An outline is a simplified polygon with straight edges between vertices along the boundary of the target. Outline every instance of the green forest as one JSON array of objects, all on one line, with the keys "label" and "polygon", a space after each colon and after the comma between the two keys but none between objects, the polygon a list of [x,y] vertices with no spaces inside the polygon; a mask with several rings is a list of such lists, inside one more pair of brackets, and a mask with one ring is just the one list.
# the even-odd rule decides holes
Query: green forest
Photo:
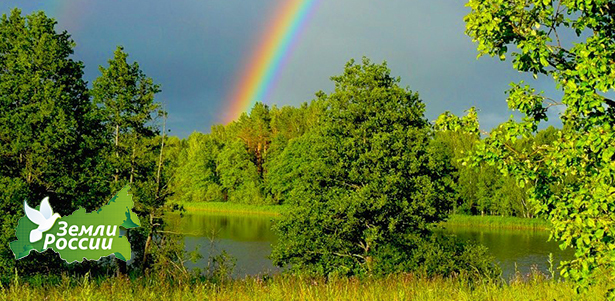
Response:
[{"label": "green forest", "polygon": [[[317,128],[325,125],[322,120],[328,109],[328,95],[322,94],[316,99],[299,107],[270,107],[258,102],[249,113],[244,113],[240,119],[227,125],[213,126],[210,133],[195,132],[181,142],[174,179],[172,184],[173,200],[188,202],[227,202],[263,205],[295,205],[299,200],[293,195],[294,181],[301,174],[299,169],[304,161],[297,155],[307,150],[296,144],[306,139],[305,135],[314,135]],[[470,108],[462,120],[455,120],[455,116],[447,112],[434,122],[425,121],[431,132],[425,144],[430,144],[434,152],[438,152],[439,160],[448,164],[446,175],[450,177],[450,213],[456,214],[534,217],[535,209],[528,202],[526,194],[527,187],[520,188],[511,175],[501,175],[498,169],[486,163],[471,166],[461,162],[481,141],[481,134],[476,130],[452,129],[444,123],[451,121],[466,124],[472,124],[478,129],[478,120],[475,108]],[[547,145],[556,139],[559,130],[550,126],[532,136],[515,141],[512,146],[520,152],[527,152],[533,144]],[[374,67],[368,60],[367,65]]]},{"label": "green forest", "polygon": [[[194,132],[184,139],[168,135],[166,106],[155,97],[164,88],[144,73],[135,59],[119,45],[91,83],[84,81],[84,63],[74,59],[75,43],[68,32],[58,32],[56,21],[40,11],[25,16],[18,8],[2,16],[0,23],[0,259],[0,300],[37,299],[44,295],[60,300],[182,299],[289,299],[306,300],[387,299],[526,300],[530,295],[543,300],[615,300],[615,101],[607,97],[615,88],[615,15],[611,1],[534,1],[470,0],[465,32],[475,43],[479,54],[498,58],[522,73],[552,78],[562,97],[555,101],[524,82],[512,83],[506,94],[508,107],[517,114],[492,130],[480,127],[477,107],[468,108],[461,117],[445,111],[435,120],[428,120],[420,93],[403,86],[393,67],[366,58],[349,60],[331,80],[334,90],[316,92],[314,98],[297,107],[258,103],[231,123],[215,125],[207,132]],[[17,261],[9,246],[20,218],[24,216],[23,202],[48,197],[54,210],[64,216],[81,207],[93,212],[125,185],[130,185],[141,227],[127,230],[134,261],[127,263],[112,257],[68,264],[50,249]],[[165,216],[171,213],[186,214],[186,206],[205,203],[284,208],[272,227],[278,238],[269,258],[284,269],[281,275],[230,278],[226,254],[211,259],[207,270],[189,270],[184,266],[195,254],[185,251],[182,234],[171,229]],[[574,249],[574,259],[563,262],[556,271],[562,278],[537,273],[511,281],[502,278],[500,269],[486,247],[436,231],[452,215],[516,217],[529,220],[540,219],[549,224],[550,237],[563,249]],[[563,108],[557,128],[548,122],[547,111],[553,107]],[[557,31],[572,30],[578,40],[569,46],[561,41]]]}]

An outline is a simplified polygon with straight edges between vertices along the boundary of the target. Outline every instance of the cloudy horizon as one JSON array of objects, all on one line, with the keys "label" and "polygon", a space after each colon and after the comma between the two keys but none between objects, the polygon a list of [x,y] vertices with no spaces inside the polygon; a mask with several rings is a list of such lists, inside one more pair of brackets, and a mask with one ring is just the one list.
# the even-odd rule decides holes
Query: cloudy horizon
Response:
[{"label": "cloudy horizon", "polygon": [[[459,114],[473,106],[478,107],[481,127],[488,130],[507,120],[512,113],[507,109],[505,90],[509,89],[509,83],[524,80],[548,95],[556,95],[552,80],[542,77],[536,79],[513,70],[510,61],[502,62],[495,58],[485,57],[477,60],[476,46],[465,33],[464,17],[469,11],[462,2],[393,0],[382,2],[363,0],[349,0],[327,1],[323,0],[308,22],[291,53],[270,98],[263,101],[269,106],[299,105],[314,98],[314,93],[320,90],[331,92],[333,87],[330,77],[341,73],[346,62],[351,59],[359,60],[365,56],[378,63],[386,60],[393,76],[401,76],[401,84],[418,93],[426,105],[426,117],[431,121],[446,110]],[[209,132],[210,126],[222,122],[230,106],[227,99],[246,63],[261,38],[261,32],[271,20],[273,11],[285,0],[169,1],[154,0],[145,5],[136,0],[87,2],[66,0],[59,5],[43,1],[19,0],[0,4],[1,13],[7,14],[16,6],[26,14],[41,10],[58,21],[57,30],[67,30],[76,42],[74,58],[85,63],[85,79],[90,83],[99,75],[98,66],[106,66],[116,46],[123,45],[129,56],[129,61],[137,61],[145,74],[162,86],[163,92],[157,95],[157,100],[163,102],[169,113],[168,125],[174,135],[184,138],[194,131]]]}]

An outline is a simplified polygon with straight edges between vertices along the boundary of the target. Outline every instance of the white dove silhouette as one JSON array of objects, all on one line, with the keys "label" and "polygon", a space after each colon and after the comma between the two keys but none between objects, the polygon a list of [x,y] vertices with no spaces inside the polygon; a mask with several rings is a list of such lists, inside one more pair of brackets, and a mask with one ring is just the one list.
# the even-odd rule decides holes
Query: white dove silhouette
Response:
[{"label": "white dove silhouette", "polygon": [[48,200],[48,196],[41,201],[40,207],[40,211],[32,208],[24,201],[24,206],[26,215],[28,219],[39,226],[38,228],[31,231],[30,234],[30,241],[31,243],[39,241],[42,237],[42,233],[52,228],[56,220],[61,217],[58,213],[53,213],[53,212]]}]

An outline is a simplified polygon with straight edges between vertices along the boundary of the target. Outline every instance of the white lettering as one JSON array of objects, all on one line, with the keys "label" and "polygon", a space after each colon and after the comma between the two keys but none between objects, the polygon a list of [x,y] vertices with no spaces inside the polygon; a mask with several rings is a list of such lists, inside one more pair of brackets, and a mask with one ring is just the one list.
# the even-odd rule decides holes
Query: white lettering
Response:
[{"label": "white lettering", "polygon": [[96,228],[94,233],[93,236],[97,236],[100,230],[100,236],[103,236],[104,234],[104,225],[101,225]]},{"label": "white lettering", "polygon": [[69,232],[70,236],[77,236],[79,229],[80,228],[76,225],[73,225],[69,227]]},{"label": "white lettering", "polygon": [[79,249],[83,250],[87,250],[87,246],[88,245],[83,245],[84,242],[87,244],[88,238],[82,238],[79,242]]},{"label": "white lettering", "polygon": [[[92,250],[98,250],[99,248],[100,242],[100,238],[92,238],[91,240],[90,238],[89,249]],[[93,242],[96,242],[95,246],[94,244],[93,246]]]},{"label": "white lettering", "polygon": [[77,242],[78,240],[78,238],[73,238],[68,241],[68,245],[69,249],[74,250],[78,249],[77,248],[77,246],[75,246],[74,247],[73,242]]},{"label": "white lettering", "polygon": [[56,247],[58,250],[62,250],[66,248],[67,242],[68,241],[64,238],[59,238],[56,243]]},{"label": "white lettering", "polygon": [[105,247],[105,242],[107,239],[108,238],[103,238],[102,243],[102,249],[105,250],[110,250],[112,245],[112,242],[113,238],[109,238],[109,239],[108,243],[109,242]]},{"label": "white lettering", "polygon": [[43,250],[47,249],[48,245],[54,243],[55,239],[55,236],[52,234],[46,234],[45,239]]},{"label": "white lettering", "polygon": [[63,223],[63,225],[62,227],[61,225],[59,230],[63,231],[62,232],[62,233],[59,232],[58,231],[57,236],[63,236],[67,234],[66,227],[68,226],[67,222],[63,221],[61,221],[57,224],[62,225]]},{"label": "white lettering", "polygon": [[92,235],[93,231],[93,225],[90,225],[90,226],[86,228],[86,226],[82,226],[81,228],[81,232],[80,232],[79,236],[84,236],[82,235],[87,234],[87,236],[94,236]]},{"label": "white lettering", "polygon": [[113,228],[111,234],[110,231],[109,232],[111,226],[107,226],[107,236],[115,236],[117,228],[117,225],[113,226]]}]

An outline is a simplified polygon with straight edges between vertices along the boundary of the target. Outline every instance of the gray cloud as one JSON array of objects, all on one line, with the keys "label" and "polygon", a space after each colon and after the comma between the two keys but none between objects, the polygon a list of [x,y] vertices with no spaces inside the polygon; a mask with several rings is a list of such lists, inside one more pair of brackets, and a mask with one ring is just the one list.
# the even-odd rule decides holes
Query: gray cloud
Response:
[{"label": "gray cloud", "polygon": [[[431,121],[446,109],[460,115],[471,106],[479,107],[482,126],[488,130],[511,116],[506,106],[504,93],[511,81],[525,80],[552,94],[556,94],[549,79],[534,80],[513,70],[510,63],[490,58],[476,59],[476,47],[464,33],[463,16],[469,12],[460,1],[417,1],[323,0],[298,42],[268,103],[280,105],[295,105],[311,99],[317,90],[331,91],[332,85],[328,77],[342,73],[344,64],[351,58],[369,57],[375,62],[386,60],[394,75],[402,77],[402,83],[419,92],[427,107],[427,116]],[[78,0],[66,0],[64,13],[50,9],[48,1],[20,1],[0,4],[0,11],[7,14],[14,5],[27,12],[43,9],[59,21],[58,27],[69,31],[77,43],[75,57],[86,64],[86,80],[91,82],[98,74],[98,65],[105,65],[117,45],[124,45],[132,60],[138,61],[145,73],[163,86],[163,92],[158,96],[166,105],[170,114],[169,124],[173,134],[185,137],[195,130],[207,132],[212,124],[220,122],[229,104],[225,102],[247,57],[254,51],[254,46],[273,9],[285,0],[240,1],[188,0],[171,1],[151,0],[146,2],[133,0],[101,1],[85,4]],[[73,7],[78,11],[68,12]]]}]

